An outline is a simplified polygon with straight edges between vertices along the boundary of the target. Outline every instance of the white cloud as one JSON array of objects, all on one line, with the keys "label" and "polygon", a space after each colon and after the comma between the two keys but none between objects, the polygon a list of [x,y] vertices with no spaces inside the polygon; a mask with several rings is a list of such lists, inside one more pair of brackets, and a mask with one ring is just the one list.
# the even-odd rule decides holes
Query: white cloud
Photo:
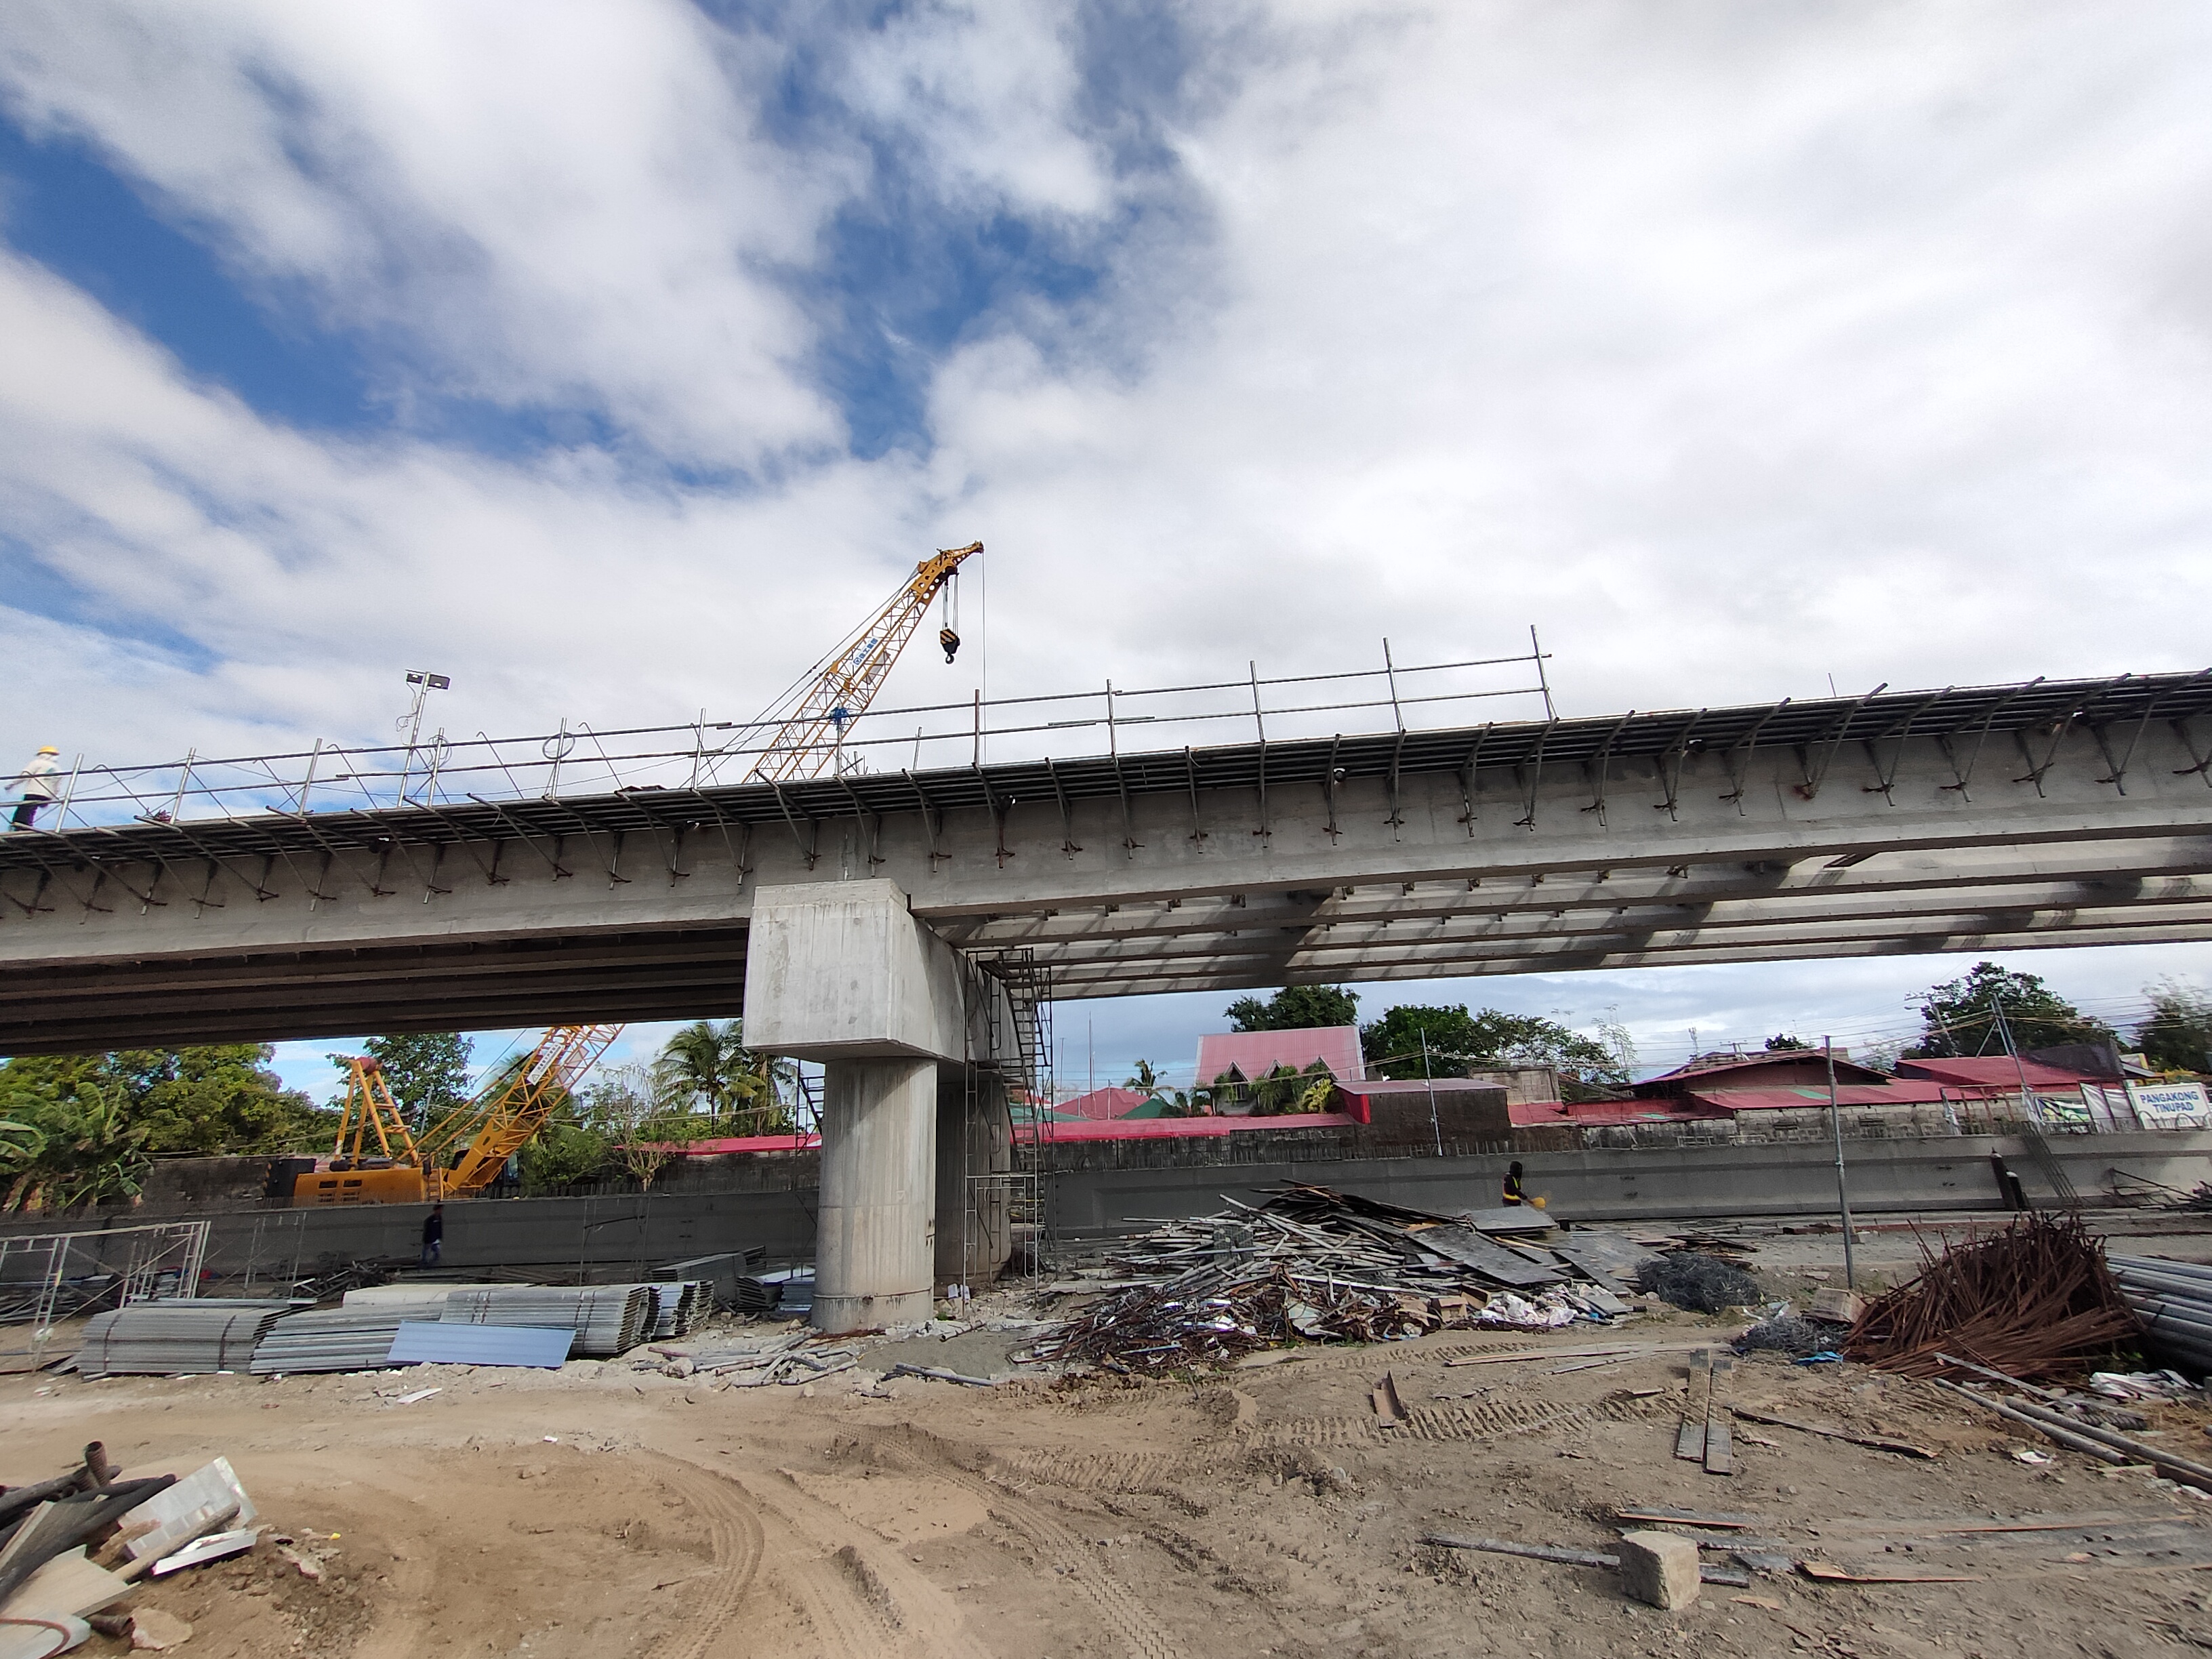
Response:
[{"label": "white cloud", "polygon": [[835,155],[795,156],[757,136],[758,84],[775,72],[774,53],[758,36],[723,36],[678,1],[303,8],[278,0],[234,0],[219,5],[30,0],[12,9],[0,77],[9,106],[35,131],[82,134],[219,237],[248,278],[307,288],[341,325],[375,330],[405,342],[435,389],[518,406],[603,406],[631,439],[688,460],[753,467],[790,447],[839,442],[838,416],[799,370],[813,336],[775,270],[811,261],[821,220],[856,181],[852,164]]},{"label": "white cloud", "polygon": [[[0,267],[0,511],[8,533],[78,588],[97,624],[19,619],[19,731],[115,757],[377,731],[406,666],[453,672],[455,731],[746,714],[872,606],[925,546],[988,542],[994,691],[1366,664],[1387,632],[1403,660],[1506,649],[1541,623],[1571,713],[1893,686],[2200,665],[2212,569],[2206,188],[2212,181],[2212,20],[2198,7],[1758,8],[1294,6],[1223,14],[1166,114],[1174,175],[1123,176],[1090,59],[1098,27],[1070,8],[912,7],[826,48],[846,109],[813,109],[804,143],[763,136],[786,46],[680,6],[21,3],[0,50],[7,106],[37,133],[79,133],[225,248],[246,282],[306,290],[337,325],[401,343],[383,387],[604,412],[617,439],[506,461],[408,434],[342,438],[291,431],[186,376],[85,296],[19,260]],[[856,462],[811,372],[824,226],[856,204],[898,234],[1005,213],[1107,262],[1079,307],[1017,292],[976,317],[929,380],[933,454]],[[957,698],[975,682],[983,631],[973,588],[959,670],[916,659],[890,696]],[[758,466],[748,489],[642,482],[638,457]],[[925,201],[891,200],[864,159],[869,141],[896,144]]]}]

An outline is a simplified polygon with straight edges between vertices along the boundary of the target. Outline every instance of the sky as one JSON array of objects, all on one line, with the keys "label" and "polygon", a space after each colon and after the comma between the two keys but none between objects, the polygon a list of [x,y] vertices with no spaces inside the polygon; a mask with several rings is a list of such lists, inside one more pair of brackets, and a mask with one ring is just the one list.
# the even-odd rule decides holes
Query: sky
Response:
[{"label": "sky", "polygon": [[[877,604],[928,548],[988,544],[964,593],[960,664],[913,652],[884,701],[930,702],[1339,667],[1507,654],[1539,627],[1563,714],[2204,665],[2212,501],[2212,15],[2198,5],[1602,3],[823,3],[427,0],[331,9],[270,0],[13,0],[0,25],[0,744],[123,763],[386,737],[415,667],[452,675],[432,714],[456,735],[748,717]],[[1650,1054],[1820,1024],[1910,1024],[1907,994],[1970,964],[1898,960],[1377,987],[1363,1007],[1424,1000],[1620,1018]],[[1062,1007],[1061,1048],[1087,1019],[1101,1076],[1138,1057],[1186,1060],[1225,998]],[[2118,1009],[2161,974],[2212,978],[2212,952],[2173,946],[2024,958],[2062,988]],[[287,1048],[287,1074],[319,1075],[323,1044]]]}]

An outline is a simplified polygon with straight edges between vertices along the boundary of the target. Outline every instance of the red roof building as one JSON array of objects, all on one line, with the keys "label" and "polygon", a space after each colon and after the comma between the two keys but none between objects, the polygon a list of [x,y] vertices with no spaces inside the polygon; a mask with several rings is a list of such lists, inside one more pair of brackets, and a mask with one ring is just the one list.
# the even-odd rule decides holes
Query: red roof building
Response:
[{"label": "red roof building", "polygon": [[1948,1085],[1954,1089],[2018,1093],[2023,1072],[2030,1089],[2060,1091],[2077,1089],[2083,1081],[2099,1081],[2095,1075],[2023,1059],[2017,1061],[2008,1056],[1946,1059],[1918,1059],[1900,1060],[1897,1068],[1899,1079],[1919,1079]]},{"label": "red roof building", "polygon": [[[1710,1088],[1759,1088],[1818,1085],[1825,1089],[1828,1073],[1826,1055],[1820,1050],[1779,1050],[1721,1060],[1701,1060],[1632,1085],[1632,1092],[1641,1097],[1673,1097]],[[1886,1081],[1886,1074],[1838,1055],[1833,1065],[1838,1084],[1879,1084]]]},{"label": "red roof building", "polygon": [[1091,1121],[1110,1121],[1120,1118],[1144,1104],[1150,1097],[1146,1092],[1124,1087],[1110,1086],[1086,1092],[1053,1109],[1060,1118],[1078,1118]]},{"label": "red roof building", "polygon": [[1301,1072],[1318,1059],[1340,1084],[1363,1080],[1365,1075],[1357,1027],[1340,1027],[1208,1034],[1200,1038],[1195,1082],[1200,1088],[1210,1087],[1218,1077],[1232,1071],[1247,1082],[1260,1080],[1280,1064]]}]

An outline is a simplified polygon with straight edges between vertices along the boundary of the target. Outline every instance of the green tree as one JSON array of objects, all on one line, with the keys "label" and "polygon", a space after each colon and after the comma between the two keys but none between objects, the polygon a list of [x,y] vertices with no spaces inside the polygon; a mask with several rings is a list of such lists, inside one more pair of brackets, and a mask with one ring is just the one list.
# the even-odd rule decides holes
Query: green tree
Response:
[{"label": "green tree", "polygon": [[1226,1011],[1233,1030],[1243,1032],[1284,1030],[1300,1030],[1356,1024],[1358,994],[1337,986],[1297,986],[1285,988],[1264,1002],[1254,996],[1237,1000]]},{"label": "green tree", "polygon": [[1983,961],[1966,975],[1934,987],[1923,995],[1923,1031],[1921,1041],[1906,1058],[1952,1058],[2002,1055],[2006,1047],[1997,1023],[1999,1008],[2016,1048],[2021,1051],[2081,1042],[2110,1042],[2116,1037],[2111,1027],[2086,1015],[2048,988],[2041,978]]},{"label": "green tree", "polygon": [[1124,1087],[1142,1091],[1148,1097],[1159,1093],[1161,1085],[1158,1072],[1149,1060],[1140,1059],[1134,1062],[1133,1074],[1125,1080]]},{"label": "green tree", "polygon": [[1764,1046],[1766,1052],[1772,1053],[1808,1051],[1814,1047],[1792,1035],[1776,1035],[1766,1039]]},{"label": "green tree", "polygon": [[143,1131],[131,1121],[127,1094],[120,1084],[101,1074],[100,1056],[59,1056],[15,1060],[0,1067],[0,1110],[8,1127],[0,1144],[0,1212],[34,1210],[62,1211],[106,1199],[136,1195],[148,1164]]},{"label": "green tree", "polygon": [[572,1109],[550,1116],[518,1155],[524,1193],[535,1194],[555,1191],[599,1177],[606,1171],[612,1149],[609,1139],[598,1128],[578,1121]]},{"label": "green tree", "polygon": [[742,1021],[735,1019],[720,1023],[702,1020],[683,1028],[670,1037],[652,1068],[652,1088],[663,1105],[678,1104],[729,1121],[732,1129],[753,1133],[788,1133],[793,1121],[787,1102],[795,1087],[796,1071],[793,1063],[750,1051],[742,1042]]},{"label": "green tree", "polygon": [[1488,1066],[1549,1065],[1557,1068],[1566,1097],[1581,1100],[1627,1085],[1628,1061],[1619,1050],[1551,1019],[1485,1009],[1473,1014],[1462,1005],[1447,1007],[1395,1006],[1361,1030],[1363,1052],[1370,1068],[1394,1079],[1419,1079],[1424,1075],[1423,1038],[1426,1038],[1429,1075],[1438,1077],[1462,1075],[1469,1069]]},{"label": "green tree", "polygon": [[[383,1035],[366,1039],[363,1052],[380,1062],[395,1101],[415,1133],[419,1135],[467,1102],[471,1041],[456,1032]],[[332,1054],[329,1057],[342,1073],[347,1072],[347,1057]]]},{"label": "green tree", "polygon": [[2212,996],[2199,988],[2170,977],[2145,988],[2153,1012],[2136,1027],[2136,1040],[2150,1064],[2163,1071],[2212,1072]]}]

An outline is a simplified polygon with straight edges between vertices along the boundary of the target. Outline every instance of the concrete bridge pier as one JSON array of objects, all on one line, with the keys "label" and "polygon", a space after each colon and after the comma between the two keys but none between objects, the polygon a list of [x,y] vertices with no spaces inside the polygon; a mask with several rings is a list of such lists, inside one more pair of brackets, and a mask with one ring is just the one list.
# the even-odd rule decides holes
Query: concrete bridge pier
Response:
[{"label": "concrete bridge pier", "polygon": [[1011,1030],[1010,1021],[988,1019],[986,998],[1001,994],[910,914],[906,895],[890,881],[864,880],[765,887],[755,899],[747,947],[744,1027],[747,1046],[771,1054],[823,1062],[826,1077],[813,1324],[827,1332],[851,1331],[920,1321],[930,1316],[939,1258],[940,1066],[956,1080],[971,1061],[990,1062],[988,1032]]}]

